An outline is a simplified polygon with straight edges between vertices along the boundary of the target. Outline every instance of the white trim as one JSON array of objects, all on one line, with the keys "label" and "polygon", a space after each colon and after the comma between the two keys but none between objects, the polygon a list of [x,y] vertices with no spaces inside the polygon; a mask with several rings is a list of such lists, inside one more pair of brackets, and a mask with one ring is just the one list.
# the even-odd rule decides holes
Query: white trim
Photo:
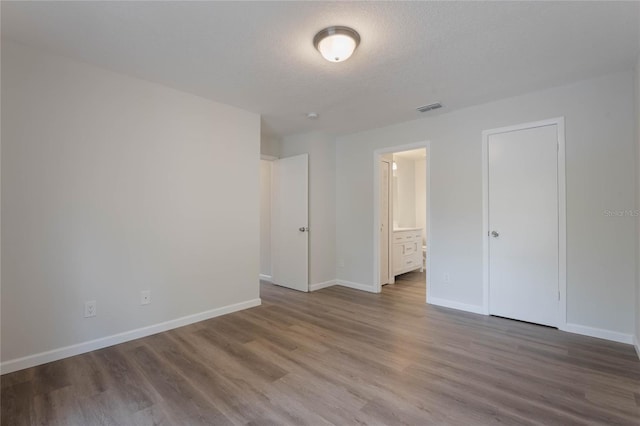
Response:
[{"label": "white trim", "polygon": [[261,305],[261,299],[257,298],[237,303],[191,315],[185,316],[172,320],[132,330],[97,339],[47,351],[3,362],[0,365],[0,373],[5,374],[88,352],[148,336],[187,325],[227,314]]},{"label": "white trim", "polygon": [[443,307],[469,312],[477,314],[484,314],[483,306],[477,305],[472,305],[450,300],[438,298],[430,297],[428,301],[430,304]]},{"label": "white trim", "polygon": [[425,186],[427,194],[426,203],[426,244],[427,258],[426,263],[427,271],[426,276],[427,298],[426,302],[429,303],[430,297],[430,281],[431,226],[430,228],[431,212],[430,195],[431,191],[430,184],[430,168],[431,146],[430,141],[422,141],[409,144],[392,146],[375,150],[373,153],[373,199],[373,211],[374,215],[373,226],[373,285],[372,290],[364,290],[376,293],[381,293],[379,257],[380,257],[380,241],[378,225],[380,221],[379,203],[380,193],[380,170],[379,163],[382,155],[392,153],[424,148],[426,151],[426,184]]},{"label": "white trim", "polygon": [[[379,161],[388,164],[388,182],[387,180],[388,200],[387,211],[388,220],[386,224],[387,231],[388,251],[388,267],[387,276],[384,284],[395,284],[395,276],[393,272],[392,247],[393,229],[393,188],[393,160],[390,162],[379,156]],[[379,273],[378,277],[381,287],[383,279]],[[380,256],[380,252],[378,250],[378,260]]]},{"label": "white trim", "polygon": [[482,278],[483,282],[483,294],[482,307],[484,315],[489,315],[489,241],[489,228],[488,223],[489,219],[488,204],[488,135],[483,132],[482,137],[482,210],[482,244],[483,252],[482,256],[483,274]]},{"label": "white trim", "polygon": [[336,280],[330,280],[328,281],[322,282],[309,285],[309,292],[314,291],[336,285]]},{"label": "white trim", "polygon": [[376,292],[374,286],[370,285],[353,282],[344,280],[338,280],[340,279],[336,280],[336,285],[337,285],[354,289],[373,293],[380,293],[378,292],[380,291]]},{"label": "white trim", "polygon": [[558,255],[559,290],[560,294],[559,299],[559,327],[565,326],[567,322],[567,250],[566,235],[567,231],[566,196],[566,159],[565,136],[565,124],[564,117],[560,117],[556,119],[557,128],[558,146],[558,224],[559,236],[558,246],[559,250]]},{"label": "white trim", "polygon": [[488,139],[490,135],[510,132],[527,129],[556,125],[557,129],[558,145],[557,167],[558,171],[558,217],[558,260],[559,264],[558,275],[558,283],[560,295],[558,318],[556,326],[560,329],[564,329],[566,322],[567,289],[566,274],[566,184],[565,133],[564,116],[551,119],[488,130],[482,131],[482,158],[483,224],[483,303],[482,307],[484,315],[489,315],[489,239],[488,184]]},{"label": "white trim", "polygon": [[259,279],[262,280],[269,282],[272,282],[272,276],[270,275],[263,274],[259,274]]},{"label": "white trim", "polygon": [[640,340],[636,335],[634,338],[634,346],[639,359],[640,359]]},{"label": "white trim", "polygon": [[566,323],[561,329],[561,331],[593,337],[627,344],[633,344],[634,340],[633,335],[602,329],[569,323]]},{"label": "white trim", "polygon": [[260,159],[263,160],[269,161],[273,161],[278,159],[278,157],[274,156],[261,154]]},{"label": "white trim", "polygon": [[427,216],[425,224],[426,226],[426,236],[427,236],[425,244],[426,248],[425,258],[426,278],[426,303],[432,303],[431,290],[432,286],[431,273],[431,265],[430,260],[432,256],[431,251],[431,196],[430,176],[431,166],[431,156],[430,143],[428,143],[426,155],[426,176],[427,182],[425,187],[426,189],[426,205],[427,203],[426,212]]}]

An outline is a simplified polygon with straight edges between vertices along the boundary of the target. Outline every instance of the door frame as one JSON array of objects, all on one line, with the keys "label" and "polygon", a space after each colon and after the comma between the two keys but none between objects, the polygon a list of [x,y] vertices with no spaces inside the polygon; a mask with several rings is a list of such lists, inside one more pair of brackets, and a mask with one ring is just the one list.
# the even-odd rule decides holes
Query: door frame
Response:
[{"label": "door frame", "polygon": [[[426,248],[427,252],[426,261],[426,303],[429,303],[430,296],[431,270],[430,266],[431,232],[431,203],[430,198],[431,194],[430,181],[431,144],[429,140],[419,142],[401,145],[397,145],[378,149],[373,151],[373,208],[374,216],[372,233],[373,237],[373,293],[381,293],[379,258],[380,260],[380,245],[379,230],[380,214],[379,210],[380,196],[380,169],[379,164],[382,155],[392,153],[422,148],[426,149],[426,213]],[[392,233],[392,227],[389,227],[389,232]],[[392,234],[389,240],[391,242]]]},{"label": "door frame", "polygon": [[[387,271],[386,284],[393,284],[395,280],[392,272],[393,268],[391,248],[393,219],[392,217],[393,205],[392,195],[393,179],[393,159],[390,163],[379,155],[379,160],[378,167],[382,163],[387,163],[389,168],[388,172],[387,191],[388,198],[387,203],[387,221],[386,225],[387,235],[387,264],[388,262]],[[381,287],[383,284],[383,278],[379,272],[378,279]],[[381,252],[379,251],[378,259],[380,262],[381,256]],[[381,190],[380,186],[378,190]]]},{"label": "door frame", "polygon": [[558,266],[559,308],[557,326],[560,330],[565,329],[567,321],[566,316],[567,299],[566,262],[566,166],[565,143],[565,120],[563,116],[550,119],[487,130],[482,131],[482,188],[483,196],[482,200],[483,208],[482,240],[483,248],[483,313],[489,316],[489,177],[488,138],[492,135],[548,126],[556,125],[558,138],[557,163],[558,207]]}]

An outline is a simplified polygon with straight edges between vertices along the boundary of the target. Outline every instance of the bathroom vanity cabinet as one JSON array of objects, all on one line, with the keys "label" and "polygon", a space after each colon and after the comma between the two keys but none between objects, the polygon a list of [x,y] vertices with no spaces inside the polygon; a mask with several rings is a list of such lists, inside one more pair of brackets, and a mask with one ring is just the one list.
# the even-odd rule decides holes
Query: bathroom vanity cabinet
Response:
[{"label": "bathroom vanity cabinet", "polygon": [[393,275],[395,276],[418,269],[422,269],[423,264],[422,241],[422,228],[396,228],[393,233]]}]

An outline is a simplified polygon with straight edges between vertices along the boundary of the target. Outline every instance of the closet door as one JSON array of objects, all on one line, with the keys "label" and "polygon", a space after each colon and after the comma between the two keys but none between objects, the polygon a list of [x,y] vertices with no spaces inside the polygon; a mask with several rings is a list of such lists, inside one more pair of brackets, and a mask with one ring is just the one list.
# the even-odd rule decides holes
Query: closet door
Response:
[{"label": "closet door", "polygon": [[490,135],[487,142],[489,190],[488,194],[489,238],[489,314],[557,327],[559,316],[559,241],[558,162],[558,130],[556,124]]}]

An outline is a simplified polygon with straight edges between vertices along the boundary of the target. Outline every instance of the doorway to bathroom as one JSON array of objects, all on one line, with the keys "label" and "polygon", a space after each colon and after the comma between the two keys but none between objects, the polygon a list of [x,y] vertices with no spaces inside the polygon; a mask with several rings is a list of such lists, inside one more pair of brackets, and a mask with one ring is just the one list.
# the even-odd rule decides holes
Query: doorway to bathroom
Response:
[{"label": "doorway to bathroom", "polygon": [[425,285],[428,294],[429,257],[429,142],[424,142],[416,144],[394,147],[376,151],[374,155],[374,244],[375,290],[380,293],[387,285]]}]

